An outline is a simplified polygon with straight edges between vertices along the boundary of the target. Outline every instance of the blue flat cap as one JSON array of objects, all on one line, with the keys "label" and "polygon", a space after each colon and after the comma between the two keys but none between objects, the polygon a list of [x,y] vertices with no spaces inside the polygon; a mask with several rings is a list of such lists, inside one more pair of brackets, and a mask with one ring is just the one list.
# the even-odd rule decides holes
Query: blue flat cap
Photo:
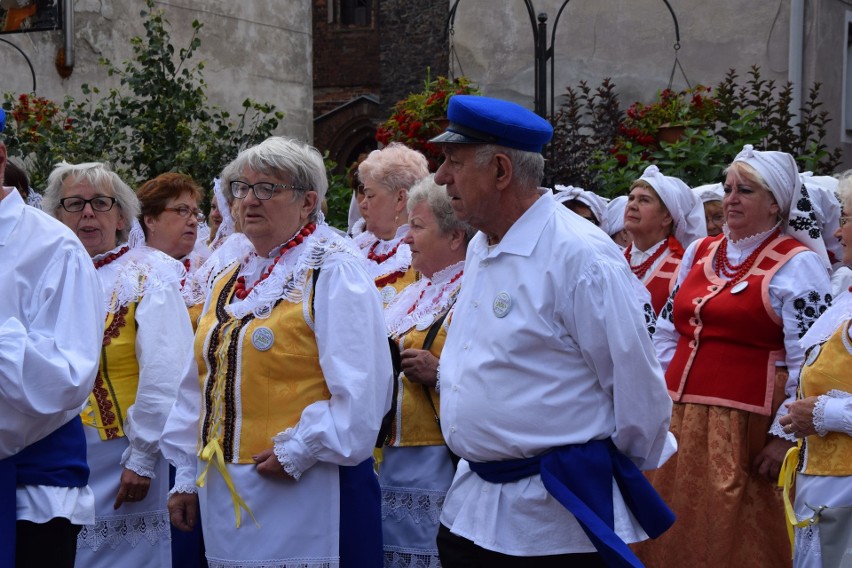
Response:
[{"label": "blue flat cap", "polygon": [[431,139],[431,143],[468,144],[493,144],[530,152],[541,152],[543,146],[552,138],[553,130],[548,121],[520,105],[507,101],[475,95],[456,95],[450,98],[448,109],[448,118],[450,123],[445,132]]},{"label": "blue flat cap", "polygon": [[5,111],[1,108],[0,109],[0,133],[1,135],[5,127],[6,117]]}]

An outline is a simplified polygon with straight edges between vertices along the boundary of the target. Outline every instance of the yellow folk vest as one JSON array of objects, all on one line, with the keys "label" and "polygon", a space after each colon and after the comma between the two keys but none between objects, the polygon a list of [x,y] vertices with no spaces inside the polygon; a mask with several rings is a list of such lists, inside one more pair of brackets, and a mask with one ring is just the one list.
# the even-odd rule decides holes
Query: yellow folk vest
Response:
[{"label": "yellow folk vest", "polygon": [[[397,405],[397,412],[394,418],[389,446],[414,446],[441,445],[445,443],[439,426],[435,419],[434,411],[428,400],[421,384],[412,382],[402,373],[399,378],[399,396],[401,400]],[[421,331],[413,328],[397,340],[401,351],[408,348],[421,349],[428,333],[428,328]],[[446,330],[443,324],[428,351],[439,358],[446,338]],[[439,395],[430,387],[429,392],[436,410],[440,410]]]},{"label": "yellow folk vest", "polygon": [[99,428],[102,441],[125,437],[124,426],[128,408],[135,403],[139,380],[139,369],[136,353],[136,328],[135,315],[137,303],[122,306],[116,313],[109,313],[106,321],[99,370],[86,406],[81,415],[84,424]]},{"label": "yellow folk vest", "polygon": [[[274,306],[268,318],[259,319],[250,314],[241,319],[234,318],[224,309],[231,301],[239,265],[220,274],[213,286],[211,303],[201,317],[195,339],[195,355],[198,366],[202,397],[202,410],[200,429],[200,448],[204,447],[213,439],[218,440],[226,463],[254,463],[251,456],[273,446],[272,437],[297,424],[305,407],[331,397],[321,370],[315,336],[307,322],[304,302],[294,303],[282,300]],[[308,283],[305,295],[309,306],[313,292]],[[309,273],[306,280],[310,283],[312,277]]]},{"label": "yellow folk vest", "polygon": [[[849,370],[852,359],[844,341],[849,325],[848,320],[844,325],[840,326],[826,342],[820,345],[818,354],[808,353],[800,378],[801,394],[803,398],[823,395],[834,389],[852,393],[852,374]],[[802,442],[807,451],[802,472],[811,475],[852,476],[852,437],[842,432],[829,432],[823,437],[817,435],[809,436]]]}]

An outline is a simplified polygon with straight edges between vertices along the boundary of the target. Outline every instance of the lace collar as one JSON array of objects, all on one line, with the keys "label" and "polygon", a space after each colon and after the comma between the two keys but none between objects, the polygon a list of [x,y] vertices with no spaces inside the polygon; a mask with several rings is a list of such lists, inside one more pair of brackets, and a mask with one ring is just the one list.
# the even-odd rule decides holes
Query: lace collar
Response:
[{"label": "lace collar", "polygon": [[771,233],[779,227],[780,222],[774,225],[773,227],[766,231],[742,238],[736,241],[732,240],[729,228],[727,224],[724,225],[722,230],[726,239],[728,239],[728,250],[735,250],[739,255],[748,254],[769,237]]},{"label": "lace collar", "polygon": [[459,277],[464,267],[464,261],[459,261],[435,273],[431,279],[424,277],[404,289],[385,309],[385,319],[390,334],[395,337],[403,335],[413,328],[426,329],[442,314],[449,310],[455,302],[461,286],[461,281]]}]

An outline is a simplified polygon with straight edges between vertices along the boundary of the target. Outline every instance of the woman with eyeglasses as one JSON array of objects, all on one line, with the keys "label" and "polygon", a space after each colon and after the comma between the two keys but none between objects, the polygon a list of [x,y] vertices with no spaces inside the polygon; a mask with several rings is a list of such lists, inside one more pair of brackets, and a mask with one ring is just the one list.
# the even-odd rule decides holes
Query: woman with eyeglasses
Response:
[{"label": "woman with eyeglasses", "polygon": [[408,245],[402,241],[408,231],[408,215],[406,209],[407,192],[415,183],[429,174],[427,160],[424,155],[399,143],[393,143],[383,149],[372,151],[358,167],[358,178],[363,187],[363,198],[360,202],[359,208],[366,223],[364,231],[352,239],[366,258],[369,271],[386,305],[403,289],[415,280],[415,272],[411,265],[411,253]]},{"label": "woman with eyeglasses", "polygon": [[235,233],[214,252],[201,271],[208,271],[206,300],[196,335],[194,356],[183,380],[162,441],[166,456],[177,468],[175,487],[168,503],[172,522],[179,529],[190,530],[201,517],[208,560],[220,566],[378,566],[382,564],[380,496],[371,456],[383,415],[390,406],[392,369],[380,298],[354,245],[326,224],[319,207],[328,185],[323,159],[316,149],[296,140],[273,137],[240,153],[222,172],[222,185],[234,196],[243,233]]},{"label": "woman with eyeglasses", "polygon": [[799,341],[830,303],[829,262],[807,189],[801,183],[795,159],[788,153],[756,150],[747,144],[725,172],[723,208],[726,220],[722,235],[696,240],[684,254],[674,292],[657,321],[654,343],[673,401],[671,429],[678,441],[678,451],[663,467],[645,474],[678,518],[676,524],[660,538],[637,545],[647,566],[690,566],[700,558],[703,566],[790,566],[790,555],[783,504],[777,483],[782,460],[796,438],[779,423],[787,412],[783,402],[793,402],[804,353]]},{"label": "woman with eyeglasses", "polygon": [[694,187],[693,191],[703,204],[706,226],[707,236],[714,237],[722,233],[722,229],[725,221],[722,201],[724,197],[723,183],[715,183]]},{"label": "woman with eyeglasses", "polygon": [[103,163],[68,164],[62,161],[50,174],[43,204],[45,209],[74,231],[90,255],[97,270],[106,310],[100,367],[88,403],[82,413],[87,442],[90,483],[95,496],[96,524],[84,527],[78,535],[77,565],[89,568],[100,566],[158,567],[171,565],[168,515],[165,502],[168,491],[168,467],[160,452],[159,442],[167,416],[176,396],[178,380],[192,345],[192,328],[179,288],[186,272],[178,261],[145,245],[129,246],[127,236],[141,209],[135,193]]},{"label": "woman with eyeglasses", "polygon": [[144,240],[147,245],[161,251],[182,263],[187,271],[187,276],[182,282],[182,292],[194,326],[200,313],[204,297],[203,292],[193,279],[195,272],[209,256],[209,250],[204,241],[198,239],[199,222],[204,221],[205,216],[198,206],[201,196],[201,189],[190,177],[183,174],[168,172],[144,183],[136,192],[141,205],[140,226],[144,234]]}]

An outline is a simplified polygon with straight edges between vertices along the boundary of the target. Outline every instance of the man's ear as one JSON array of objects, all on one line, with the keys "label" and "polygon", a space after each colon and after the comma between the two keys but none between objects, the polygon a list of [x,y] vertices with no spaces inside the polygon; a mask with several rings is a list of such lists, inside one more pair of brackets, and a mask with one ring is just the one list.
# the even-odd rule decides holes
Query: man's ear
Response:
[{"label": "man's ear", "polygon": [[496,181],[498,188],[503,188],[509,183],[512,178],[513,168],[512,163],[508,156],[499,153],[495,155],[496,165]]}]

